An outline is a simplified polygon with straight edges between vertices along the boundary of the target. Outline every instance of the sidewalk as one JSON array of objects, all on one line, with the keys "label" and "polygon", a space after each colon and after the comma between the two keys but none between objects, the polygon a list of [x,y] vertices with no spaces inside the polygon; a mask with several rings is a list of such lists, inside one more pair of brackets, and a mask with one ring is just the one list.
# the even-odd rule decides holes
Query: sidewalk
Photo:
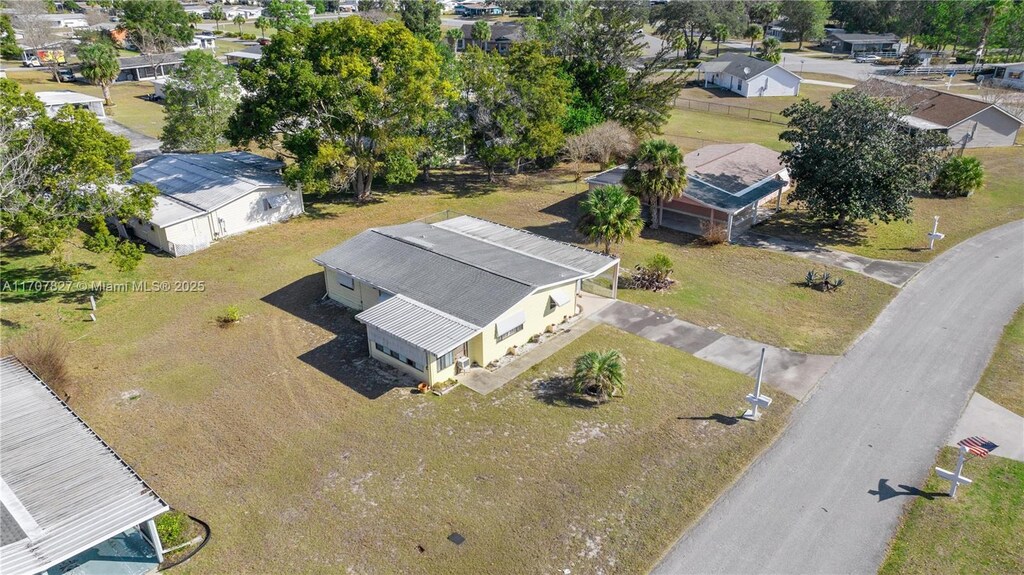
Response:
[{"label": "sidewalk", "polygon": [[927,264],[920,262],[904,262],[874,259],[836,250],[832,250],[813,245],[765,235],[753,231],[749,231],[733,240],[737,244],[776,251],[807,259],[819,263],[853,271],[897,287],[902,287]]},{"label": "sidewalk", "polygon": [[1000,446],[991,454],[1024,462],[1024,418],[977,393],[974,393],[946,445],[956,446],[957,441],[969,437],[979,435],[987,438]]},{"label": "sidewalk", "polygon": [[756,376],[762,347],[766,349],[764,378],[765,382],[797,399],[803,399],[838,358],[831,356],[805,354],[727,335],[655,312],[645,307],[621,301],[616,301],[590,318],[645,338],[686,352],[711,363],[751,376]]}]

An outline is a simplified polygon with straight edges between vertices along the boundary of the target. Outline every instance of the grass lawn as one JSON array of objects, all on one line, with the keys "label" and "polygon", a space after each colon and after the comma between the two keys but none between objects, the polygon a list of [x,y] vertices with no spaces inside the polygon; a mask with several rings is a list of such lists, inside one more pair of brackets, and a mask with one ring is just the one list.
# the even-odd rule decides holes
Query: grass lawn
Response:
[{"label": "grass lawn", "polygon": [[[833,74],[806,71],[801,73],[799,71],[799,65],[794,71],[803,78],[810,80],[816,80],[832,82],[843,84],[854,85],[858,83],[858,81],[849,77]],[[815,86],[812,84],[801,84],[801,93],[806,88],[810,86]],[[835,90],[842,90],[838,88],[832,88]]]},{"label": "grass lawn", "polygon": [[[116,83],[110,87],[111,96],[114,106],[105,108],[107,116],[132,129],[152,137],[159,138],[164,122],[163,105],[146,100],[142,97],[153,93],[153,84],[149,81]],[[46,71],[8,71],[8,77],[17,82],[25,91],[34,92],[53,90],[70,90],[102,98],[102,90],[97,86],[82,82],[66,83],[53,82]]]},{"label": "grass lawn", "polygon": [[[746,108],[777,114],[789,106],[803,99],[819,102],[827,102],[832,95],[841,89],[838,88],[812,84],[801,84],[799,96],[780,96],[745,98],[728,90],[710,87],[705,88],[698,84],[685,87],[679,93],[679,98],[676,102],[676,107],[686,109],[688,105],[695,111],[702,111],[710,107],[711,111],[746,118]],[[780,115],[774,115],[772,121],[784,123],[787,121]],[[763,114],[757,118],[768,118]]]},{"label": "grass lawn", "polygon": [[[929,196],[914,198],[914,216],[912,222],[878,223],[874,225],[862,222],[846,230],[822,229],[810,220],[805,212],[792,206],[757,228],[763,232],[779,236],[813,241],[828,246],[873,258],[909,261],[929,261],[943,251],[966,239],[993,227],[1024,217],[1024,190],[1020,177],[1020,167],[1024,161],[1024,147],[967,150],[969,154],[978,157],[985,167],[986,185],[981,191],[968,198],[947,199]],[[940,216],[939,229],[947,237],[936,242],[934,251],[927,250],[927,233],[931,231],[935,214]]]},{"label": "grass lawn", "polygon": [[976,391],[991,400],[1024,417],[1024,387],[1021,380],[1024,369],[1024,306],[1021,306],[1004,330],[1003,335],[984,374],[977,387]]},{"label": "grass lawn", "polygon": [[778,151],[786,150],[790,145],[778,140],[778,136],[784,128],[782,125],[721,114],[674,108],[668,121],[661,129],[663,137],[677,144],[685,153],[710,144],[719,143],[756,143]]},{"label": "grass lawn", "polygon": [[[955,499],[940,496],[933,499],[918,498],[911,504],[891,545],[888,557],[880,570],[881,575],[911,574],[936,575],[969,573],[998,575],[1024,572],[1024,463],[993,456],[983,459],[974,458],[965,464],[965,474],[973,480],[973,484],[959,489]],[[937,464],[947,469],[954,469],[957,450],[947,446],[940,453]],[[926,492],[947,492],[948,483],[931,474],[922,489]]]}]

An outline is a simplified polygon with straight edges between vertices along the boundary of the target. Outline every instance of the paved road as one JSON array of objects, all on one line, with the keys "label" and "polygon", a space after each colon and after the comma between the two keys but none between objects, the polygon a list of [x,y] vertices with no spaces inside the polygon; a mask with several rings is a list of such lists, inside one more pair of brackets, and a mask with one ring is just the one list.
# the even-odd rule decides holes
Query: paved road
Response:
[{"label": "paved road", "polygon": [[1024,221],[1018,221],[969,239],[937,258],[902,290],[848,354],[835,364],[805,404],[798,407],[786,432],[670,551],[654,573],[876,573],[909,496],[907,486],[919,486],[930,472],[937,449],[946,443],[1006,324],[1024,298]]}]

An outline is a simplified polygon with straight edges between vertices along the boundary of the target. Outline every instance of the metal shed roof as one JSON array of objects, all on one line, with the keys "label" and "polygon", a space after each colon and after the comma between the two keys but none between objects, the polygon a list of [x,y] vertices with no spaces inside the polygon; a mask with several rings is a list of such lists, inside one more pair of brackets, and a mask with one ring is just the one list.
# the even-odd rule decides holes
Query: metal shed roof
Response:
[{"label": "metal shed roof", "polygon": [[161,227],[165,228],[171,225],[197,217],[205,214],[207,212],[175,200],[168,196],[159,195],[154,198],[154,204],[151,217],[149,221]]},{"label": "metal shed roof", "polygon": [[445,354],[477,333],[481,328],[398,294],[358,314],[356,319],[368,325],[374,326],[417,347],[421,348],[437,356]]},{"label": "metal shed roof", "polygon": [[246,152],[227,152],[210,154],[163,154],[134,167],[132,183],[150,183],[156,186],[161,193],[204,211],[211,211],[263,187],[279,187],[285,185],[279,173],[282,163]]},{"label": "metal shed roof", "polygon": [[45,106],[58,106],[70,104],[84,104],[102,102],[104,99],[73,91],[67,90],[60,90],[56,91],[44,91],[36,92],[35,95]]},{"label": "metal shed roof", "polygon": [[[0,571],[7,575],[39,573],[167,510],[167,506],[126,463],[16,358],[0,358],[0,391],[4,400],[0,404],[0,498],[3,504],[3,545],[0,549]],[[18,530],[10,529],[12,522],[18,525]]]}]

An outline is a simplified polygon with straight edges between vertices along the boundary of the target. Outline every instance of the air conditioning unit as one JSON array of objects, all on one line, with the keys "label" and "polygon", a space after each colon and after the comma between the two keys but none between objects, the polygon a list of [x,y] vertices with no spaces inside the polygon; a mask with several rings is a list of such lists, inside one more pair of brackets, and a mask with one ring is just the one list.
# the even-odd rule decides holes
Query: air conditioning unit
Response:
[{"label": "air conditioning unit", "polygon": [[456,363],[457,373],[461,373],[469,369],[470,365],[470,358],[464,356],[457,359]]}]

